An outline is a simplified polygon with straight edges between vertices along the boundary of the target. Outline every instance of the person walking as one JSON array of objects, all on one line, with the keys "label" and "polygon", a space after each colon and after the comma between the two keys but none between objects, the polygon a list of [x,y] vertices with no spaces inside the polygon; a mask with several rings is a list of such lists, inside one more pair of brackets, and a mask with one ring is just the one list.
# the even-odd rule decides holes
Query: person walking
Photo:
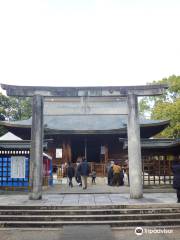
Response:
[{"label": "person walking", "polygon": [[174,160],[172,166],[172,170],[174,175],[173,184],[173,188],[177,189],[176,190],[177,196],[177,202],[180,203],[180,161],[176,160]]},{"label": "person walking", "polygon": [[72,179],[74,176],[74,169],[71,162],[68,162],[67,171],[67,176],[69,180],[69,187],[73,187]]},{"label": "person walking", "polygon": [[90,168],[88,163],[85,157],[82,159],[82,162],[79,166],[79,170],[82,178],[83,184],[83,189],[87,189],[87,177],[88,177],[90,172]]},{"label": "person walking", "polygon": [[82,187],[82,182],[81,178],[80,169],[79,170],[80,166],[80,162],[78,162],[76,163],[75,176],[76,181],[78,184],[78,186]]}]

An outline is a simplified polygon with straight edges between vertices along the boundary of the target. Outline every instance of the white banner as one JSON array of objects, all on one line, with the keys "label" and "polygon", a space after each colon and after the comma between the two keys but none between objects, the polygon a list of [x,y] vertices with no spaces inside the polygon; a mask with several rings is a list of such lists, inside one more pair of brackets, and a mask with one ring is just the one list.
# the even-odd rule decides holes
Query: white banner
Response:
[{"label": "white banner", "polygon": [[21,156],[12,156],[11,159],[11,178],[25,178],[25,157]]},{"label": "white banner", "polygon": [[57,148],[56,151],[56,158],[62,158],[62,148]]},{"label": "white banner", "polygon": [[105,146],[101,146],[101,154],[104,155],[106,151]]}]

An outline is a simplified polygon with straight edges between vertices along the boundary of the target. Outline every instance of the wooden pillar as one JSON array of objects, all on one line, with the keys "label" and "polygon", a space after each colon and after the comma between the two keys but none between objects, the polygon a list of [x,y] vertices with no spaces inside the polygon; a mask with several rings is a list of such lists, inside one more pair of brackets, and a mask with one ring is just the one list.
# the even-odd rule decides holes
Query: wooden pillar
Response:
[{"label": "wooden pillar", "polygon": [[129,168],[130,189],[130,198],[136,199],[141,198],[143,197],[142,180],[142,163],[141,156],[140,135],[140,130],[138,113],[138,109],[137,96],[133,94],[129,94],[128,97],[128,148]]},{"label": "wooden pillar", "polygon": [[69,139],[67,142],[67,160],[71,162],[72,160],[71,146],[71,143]]},{"label": "wooden pillar", "polygon": [[31,137],[31,141],[30,162],[30,181],[32,188],[32,190],[29,196],[29,199],[34,200],[38,200],[42,199],[42,193],[43,173],[43,131],[44,133],[43,124],[43,97],[39,95],[34,95],[36,96],[33,96],[32,119]]},{"label": "wooden pillar", "polygon": [[105,164],[107,164],[108,160],[108,144],[105,144]]},{"label": "wooden pillar", "polygon": [[85,138],[84,141],[84,156],[87,160],[87,138]]},{"label": "wooden pillar", "polygon": [[67,163],[68,159],[67,161],[67,150],[65,140],[63,140],[63,144],[61,145],[63,146],[62,149],[63,147],[62,152],[63,163]]}]

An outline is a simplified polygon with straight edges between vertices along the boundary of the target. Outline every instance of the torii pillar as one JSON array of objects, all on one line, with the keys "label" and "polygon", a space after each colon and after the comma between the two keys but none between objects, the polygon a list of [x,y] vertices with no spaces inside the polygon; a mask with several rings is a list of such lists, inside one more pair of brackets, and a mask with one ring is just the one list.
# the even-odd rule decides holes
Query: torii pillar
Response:
[{"label": "torii pillar", "polygon": [[142,172],[141,148],[140,141],[140,128],[139,124],[138,107],[137,96],[134,94],[128,94],[128,150],[129,166],[129,170],[130,190],[130,198],[136,199],[141,198],[143,197],[143,193]]},{"label": "torii pillar", "polygon": [[31,138],[30,165],[30,181],[32,189],[32,190],[29,195],[29,199],[32,200],[38,200],[42,199],[42,195],[43,175],[43,134],[44,130],[43,125],[43,97],[40,95],[35,95],[33,96],[32,115],[32,123],[31,134]]}]

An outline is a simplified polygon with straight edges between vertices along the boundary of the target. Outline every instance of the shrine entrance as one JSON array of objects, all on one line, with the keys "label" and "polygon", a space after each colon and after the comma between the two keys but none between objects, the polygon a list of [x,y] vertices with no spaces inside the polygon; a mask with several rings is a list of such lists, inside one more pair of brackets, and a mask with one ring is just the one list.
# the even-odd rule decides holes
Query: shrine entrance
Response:
[{"label": "shrine entrance", "polygon": [[86,158],[88,162],[100,163],[101,161],[101,143],[96,138],[96,136],[89,136],[91,137],[85,136],[76,136],[78,137],[73,137],[71,141],[71,146],[72,162],[75,163],[79,157],[80,158],[84,157]]},{"label": "shrine entrance", "polygon": [[83,138],[73,138],[71,141],[71,145],[72,161],[74,163],[76,163],[78,159],[83,157],[84,155],[85,157],[85,143]]},{"label": "shrine entrance", "polygon": [[99,143],[96,141],[92,139],[92,140],[90,139],[88,140],[86,140],[86,144],[87,160],[89,162],[100,163],[101,161],[101,147],[100,143]]},{"label": "shrine entrance", "polygon": [[[61,117],[61,121],[59,125],[61,131],[63,124],[67,124],[67,128],[66,131],[70,134],[86,134],[90,133],[92,134],[109,133],[109,118],[104,117],[104,115],[111,116],[114,126],[111,132],[119,129],[121,122],[113,119],[113,115],[127,115],[127,124],[123,127],[127,130],[128,142],[129,176],[130,182],[130,197],[135,199],[143,197],[142,170],[141,148],[140,139],[140,128],[138,112],[138,96],[148,96],[161,95],[169,87],[165,85],[125,86],[95,87],[39,87],[31,86],[27,87],[23,86],[14,86],[3,84],[1,84],[2,89],[6,90],[7,96],[33,97],[31,137],[31,159],[30,174],[32,189],[32,191],[29,196],[29,199],[36,200],[42,199],[42,168],[43,146],[44,124],[44,117],[49,116],[56,116],[55,121],[49,121],[46,126],[47,130],[52,128],[57,134],[56,125],[56,119]],[[48,105],[44,105],[44,98],[50,98]],[[98,150],[97,148],[92,157],[98,158]],[[74,118],[74,123],[72,126],[72,118]],[[89,148],[90,150],[93,146],[93,143]],[[98,121],[96,121],[96,117],[98,117]]]}]

